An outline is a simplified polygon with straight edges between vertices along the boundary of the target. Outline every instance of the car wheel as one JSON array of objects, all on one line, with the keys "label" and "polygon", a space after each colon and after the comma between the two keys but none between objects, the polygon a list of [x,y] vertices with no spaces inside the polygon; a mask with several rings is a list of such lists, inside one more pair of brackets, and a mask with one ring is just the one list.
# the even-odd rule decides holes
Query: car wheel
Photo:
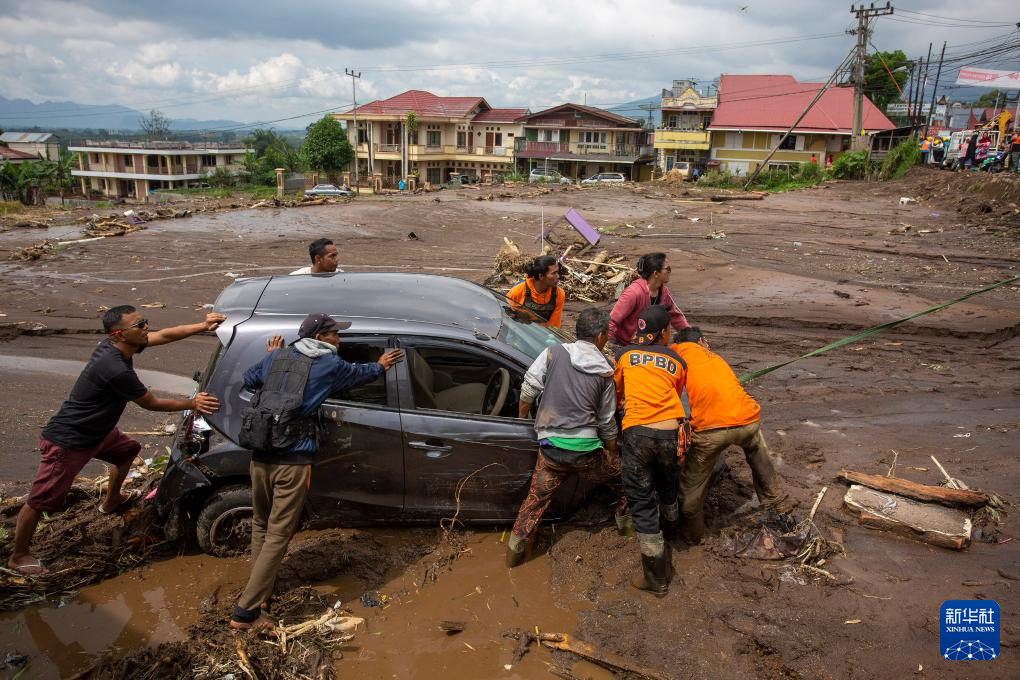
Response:
[{"label": "car wheel", "polygon": [[236,556],[250,549],[252,517],[252,496],[250,487],[231,486],[220,490],[211,495],[204,504],[196,522],[196,536],[199,546],[205,553],[221,557]]}]

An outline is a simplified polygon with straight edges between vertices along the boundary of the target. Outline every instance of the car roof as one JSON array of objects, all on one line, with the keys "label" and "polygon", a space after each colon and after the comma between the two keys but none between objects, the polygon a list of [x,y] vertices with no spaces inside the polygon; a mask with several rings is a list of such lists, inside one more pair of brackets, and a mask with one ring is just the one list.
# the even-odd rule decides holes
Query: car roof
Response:
[{"label": "car roof", "polygon": [[[363,273],[339,272],[332,274],[260,277],[268,281],[252,312],[258,316],[304,316],[310,313],[327,313],[339,320],[353,321],[352,331],[369,330],[392,324],[379,324],[380,320],[399,321],[406,332],[421,332],[428,329],[408,327],[409,323],[458,329],[470,334],[480,332],[495,338],[502,324],[501,300],[485,287],[463,280],[439,275],[400,273]],[[243,280],[231,285],[236,286],[252,280]]]}]

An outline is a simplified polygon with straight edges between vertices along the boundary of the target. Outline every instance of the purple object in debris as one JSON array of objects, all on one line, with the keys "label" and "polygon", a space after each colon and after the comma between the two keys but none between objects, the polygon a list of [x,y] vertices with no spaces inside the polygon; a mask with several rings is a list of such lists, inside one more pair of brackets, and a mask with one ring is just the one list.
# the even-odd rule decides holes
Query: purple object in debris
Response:
[{"label": "purple object in debris", "polygon": [[592,245],[596,244],[600,239],[600,235],[597,230],[593,227],[574,209],[570,209],[565,215],[567,222],[585,238]]}]

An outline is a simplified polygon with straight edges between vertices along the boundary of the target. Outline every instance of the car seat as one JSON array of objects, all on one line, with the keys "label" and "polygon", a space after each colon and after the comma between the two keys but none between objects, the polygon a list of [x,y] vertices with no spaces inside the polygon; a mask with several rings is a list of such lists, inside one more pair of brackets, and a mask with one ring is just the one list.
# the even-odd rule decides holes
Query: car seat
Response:
[{"label": "car seat", "polygon": [[428,362],[414,349],[405,350],[416,406],[422,408],[468,413],[480,413],[485,393],[486,385],[482,383],[470,383],[455,385],[437,392],[435,388],[435,374]]}]

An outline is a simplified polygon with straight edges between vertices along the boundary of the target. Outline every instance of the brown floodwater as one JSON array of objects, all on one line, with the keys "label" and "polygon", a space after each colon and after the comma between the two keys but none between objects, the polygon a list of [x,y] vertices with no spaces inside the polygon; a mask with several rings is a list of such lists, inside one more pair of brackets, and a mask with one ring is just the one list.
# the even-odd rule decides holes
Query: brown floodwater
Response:
[{"label": "brown floodwater", "polygon": [[[384,607],[367,607],[360,600],[366,585],[358,579],[341,574],[314,587],[336,599],[367,623],[343,649],[337,665],[338,676],[374,679],[444,680],[448,678],[546,678],[553,658],[549,650],[533,648],[518,665],[510,665],[517,642],[502,635],[513,628],[573,633],[578,604],[554,602],[549,590],[550,566],[545,556],[537,556],[512,572],[503,567],[502,531],[467,533],[461,556],[434,582],[420,583],[430,556],[399,570],[378,590],[389,598]],[[115,653],[185,638],[203,603],[216,593],[226,621],[232,593],[244,585],[248,574],[248,560],[187,555],[152,564],[82,590],[60,606],[47,604],[0,616],[0,651],[30,656],[30,668],[21,678],[69,677],[88,668],[105,652]],[[404,529],[364,529],[389,549],[404,541]],[[573,662],[573,673],[596,680],[610,680],[612,674],[585,661]],[[464,631],[450,636],[439,628],[440,621],[464,621]]]}]

